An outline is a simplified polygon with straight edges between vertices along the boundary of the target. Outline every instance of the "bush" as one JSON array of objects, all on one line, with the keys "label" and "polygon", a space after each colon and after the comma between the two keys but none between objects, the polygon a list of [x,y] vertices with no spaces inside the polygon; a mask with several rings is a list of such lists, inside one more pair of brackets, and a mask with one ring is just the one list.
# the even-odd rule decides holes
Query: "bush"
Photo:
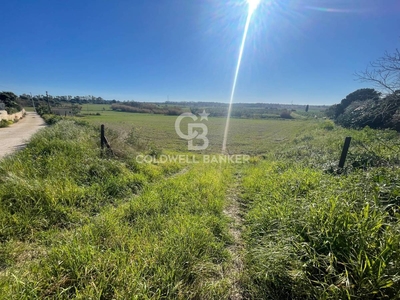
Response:
[{"label": "bush", "polygon": [[53,125],[62,120],[62,117],[57,115],[49,114],[43,114],[42,117],[48,125]]},{"label": "bush", "polygon": [[333,130],[335,126],[334,122],[329,120],[327,120],[323,122],[321,126],[323,129],[328,130]]},{"label": "bush", "polygon": [[285,110],[281,112],[280,117],[286,119],[292,119],[293,117],[291,116],[291,112],[287,110]]},{"label": "bush", "polygon": [[150,103],[132,102],[123,102],[123,104],[112,104],[111,107],[112,110],[119,111],[137,113],[148,113],[172,115],[179,115],[183,112],[181,108],[177,107],[173,107],[169,108],[164,107],[162,108],[155,104]]},{"label": "bush", "polygon": [[6,120],[2,119],[0,122],[0,128],[8,127],[10,125],[14,123],[11,121]]},{"label": "bush", "polygon": [[19,108],[11,107],[6,107],[5,109],[9,115],[14,114],[19,112],[20,110]]},{"label": "bush", "polygon": [[18,98],[14,93],[10,92],[1,92],[0,95],[0,101],[2,101],[5,105],[5,110],[6,110],[8,114],[13,114],[22,110],[22,109],[21,105],[17,103]]},{"label": "bush", "polygon": [[327,116],[335,120],[336,123],[344,127],[351,128],[362,128],[366,126],[379,129],[385,128],[394,129],[400,132],[400,91],[397,91],[383,98],[379,98],[379,93],[378,93],[372,89],[362,89],[348,95],[340,104],[336,104],[330,107],[327,111]]}]

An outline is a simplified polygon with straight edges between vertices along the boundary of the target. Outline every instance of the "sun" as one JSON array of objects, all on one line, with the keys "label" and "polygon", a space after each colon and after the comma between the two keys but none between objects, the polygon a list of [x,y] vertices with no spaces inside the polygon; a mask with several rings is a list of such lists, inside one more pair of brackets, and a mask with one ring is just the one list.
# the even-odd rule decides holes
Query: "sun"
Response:
[{"label": "sun", "polygon": [[249,14],[252,14],[257,8],[260,3],[260,0],[247,0],[249,7]]}]

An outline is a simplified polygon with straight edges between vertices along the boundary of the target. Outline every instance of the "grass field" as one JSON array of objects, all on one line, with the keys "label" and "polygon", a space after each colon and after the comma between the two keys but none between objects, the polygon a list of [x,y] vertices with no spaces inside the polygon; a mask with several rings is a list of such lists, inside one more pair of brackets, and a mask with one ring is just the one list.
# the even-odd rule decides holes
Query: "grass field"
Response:
[{"label": "grass field", "polygon": [[[278,120],[244,119],[232,118],[230,124],[229,138],[227,146],[229,153],[233,154],[240,153],[257,154],[269,151],[283,145],[305,131],[311,130],[318,125],[319,121],[301,120]],[[102,107],[94,105],[88,105],[89,111],[96,112],[101,112],[100,116],[91,115],[81,118],[97,126],[101,124],[105,124],[105,126],[118,132],[126,132],[133,131],[146,143],[151,143],[155,145],[159,148],[177,151],[185,151],[187,148],[187,141],[182,139],[176,134],[174,125],[177,116],[167,116],[151,114],[127,113],[108,110],[103,111]],[[208,137],[210,144],[206,152],[215,153],[219,153],[222,148],[223,135],[225,127],[226,118],[216,118],[209,117],[207,121],[202,122],[208,126]],[[182,131],[187,127],[188,119],[182,122]]]},{"label": "grass field", "polygon": [[[187,141],[178,138],[174,128],[175,117],[114,112],[90,105],[87,110],[102,114],[63,120],[37,134],[26,149],[0,162],[0,299],[398,299],[400,295],[400,231],[399,216],[400,194],[400,140],[397,132],[366,129],[358,131],[342,129],[325,120],[266,120],[232,119],[228,146],[229,152],[252,154],[248,164],[219,163],[168,163],[140,164],[135,158],[137,154],[159,155],[163,153],[172,155],[187,154]],[[220,154],[225,119],[210,117],[208,123],[210,146],[203,154]],[[98,124],[105,124],[111,144],[117,155],[100,154]],[[345,135],[353,138],[345,169],[338,170],[337,165]]]}]

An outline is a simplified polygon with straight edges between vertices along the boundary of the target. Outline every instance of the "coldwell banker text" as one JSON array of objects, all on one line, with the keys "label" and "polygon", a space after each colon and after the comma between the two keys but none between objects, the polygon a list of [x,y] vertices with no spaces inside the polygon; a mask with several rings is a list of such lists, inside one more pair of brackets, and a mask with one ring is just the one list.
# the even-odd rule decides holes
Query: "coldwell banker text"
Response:
[{"label": "coldwell banker text", "polygon": [[195,155],[161,155],[156,157],[149,155],[138,155],[135,160],[139,163],[157,163],[155,164],[164,163],[174,162],[181,163],[224,163],[239,164],[248,163],[250,159],[250,155],[201,155],[203,156]]}]

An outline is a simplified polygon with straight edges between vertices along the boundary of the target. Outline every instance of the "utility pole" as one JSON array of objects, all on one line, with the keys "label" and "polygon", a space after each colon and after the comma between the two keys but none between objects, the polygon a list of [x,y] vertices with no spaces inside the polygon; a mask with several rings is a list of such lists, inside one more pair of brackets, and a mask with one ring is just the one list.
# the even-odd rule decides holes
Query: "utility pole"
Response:
[{"label": "utility pole", "polygon": [[46,91],[47,104],[48,104],[49,113],[51,113],[51,108],[49,102],[49,98],[48,91]]},{"label": "utility pole", "polygon": [[33,105],[34,111],[37,112],[35,106],[34,101],[32,95],[32,93],[30,93],[31,100]]}]

